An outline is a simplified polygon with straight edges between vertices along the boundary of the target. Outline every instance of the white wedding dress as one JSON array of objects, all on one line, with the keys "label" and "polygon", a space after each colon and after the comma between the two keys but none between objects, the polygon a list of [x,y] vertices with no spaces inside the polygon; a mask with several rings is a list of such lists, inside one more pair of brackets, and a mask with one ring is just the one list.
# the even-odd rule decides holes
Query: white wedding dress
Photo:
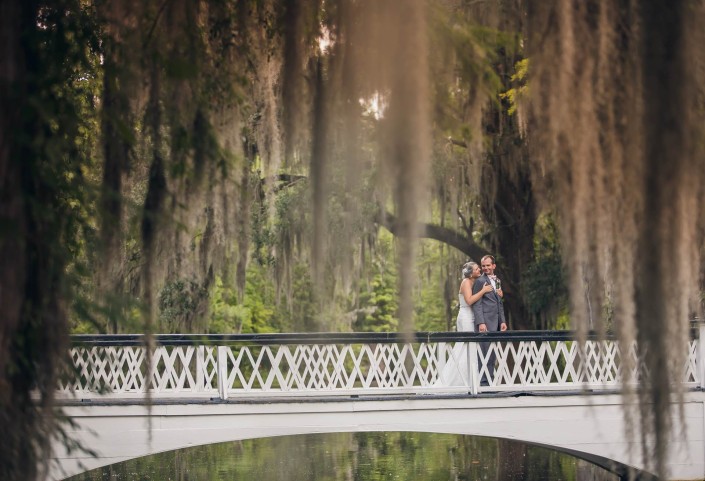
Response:
[{"label": "white wedding dress", "polygon": [[[446,386],[470,386],[469,343],[457,343],[450,352],[443,370],[439,379],[441,385]],[[474,316],[471,306],[467,304],[462,293],[459,293],[459,303],[460,307],[456,323],[457,332],[474,332]]]},{"label": "white wedding dress", "polygon": [[474,315],[471,306],[467,304],[462,293],[459,293],[459,303],[460,307],[457,319],[456,326],[458,332],[465,331],[474,332]]}]

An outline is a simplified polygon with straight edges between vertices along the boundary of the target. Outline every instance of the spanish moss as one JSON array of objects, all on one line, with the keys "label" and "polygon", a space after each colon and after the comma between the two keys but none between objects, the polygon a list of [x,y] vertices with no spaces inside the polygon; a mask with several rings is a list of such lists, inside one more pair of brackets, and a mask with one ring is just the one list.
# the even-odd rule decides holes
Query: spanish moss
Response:
[{"label": "spanish moss", "polygon": [[[558,208],[571,290],[572,316],[579,330],[613,328],[619,335],[624,353],[637,341],[641,363],[639,374],[640,427],[646,451],[643,458],[653,460],[655,471],[665,477],[665,438],[673,426],[671,402],[681,399],[679,389],[688,338],[689,321],[696,312],[700,281],[705,160],[698,139],[702,137],[702,30],[699,24],[703,12],[700,3],[687,2],[653,3],[652,2],[562,1],[531,4],[529,16],[532,99],[530,107],[533,117],[529,135],[536,134],[547,154],[532,157],[541,192]],[[603,321],[606,307],[614,313],[607,326]],[[672,398],[665,387],[676,389]],[[623,371],[629,377],[633,364]]]}]

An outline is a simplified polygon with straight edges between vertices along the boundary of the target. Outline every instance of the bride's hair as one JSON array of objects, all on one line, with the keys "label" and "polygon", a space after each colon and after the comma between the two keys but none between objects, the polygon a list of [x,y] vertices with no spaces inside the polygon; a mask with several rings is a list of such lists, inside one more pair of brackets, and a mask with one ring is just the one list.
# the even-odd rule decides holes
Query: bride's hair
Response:
[{"label": "bride's hair", "polygon": [[473,272],[475,266],[477,266],[477,263],[473,262],[468,262],[463,265],[462,273],[464,278],[470,278]]}]

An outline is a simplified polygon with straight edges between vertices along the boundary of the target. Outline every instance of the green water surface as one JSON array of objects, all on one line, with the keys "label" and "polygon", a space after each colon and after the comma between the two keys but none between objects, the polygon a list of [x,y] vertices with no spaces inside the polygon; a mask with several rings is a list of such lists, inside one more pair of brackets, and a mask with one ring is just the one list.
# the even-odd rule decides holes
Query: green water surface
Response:
[{"label": "green water surface", "polygon": [[493,438],[446,434],[394,432],[374,433],[343,433],[288,436],[256,439],[200,446],[152,455],[101,468],[70,478],[71,481],[177,481],[254,480],[309,481],[358,480],[373,481],[404,480],[426,481],[495,480],[559,480],[570,481],[615,480],[619,477],[589,462],[549,449]]}]

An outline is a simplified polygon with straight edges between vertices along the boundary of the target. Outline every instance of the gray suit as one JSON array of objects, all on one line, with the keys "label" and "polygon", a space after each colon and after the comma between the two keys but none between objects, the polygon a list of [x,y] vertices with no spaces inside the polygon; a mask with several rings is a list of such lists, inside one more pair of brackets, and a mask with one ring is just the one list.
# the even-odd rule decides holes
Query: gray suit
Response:
[{"label": "gray suit", "polygon": [[[503,305],[498,294],[494,291],[484,294],[481,299],[474,303],[472,309],[474,314],[476,330],[479,324],[486,324],[487,330],[491,332],[499,331],[501,323],[506,323],[505,319]],[[492,285],[488,275],[482,274],[475,282],[472,289],[473,294],[478,293],[486,283]]]},{"label": "gray suit", "polygon": [[[494,291],[486,293],[476,302],[473,304],[472,309],[474,314],[476,330],[479,333],[479,324],[485,324],[488,332],[495,332],[500,331],[501,324],[506,322],[504,312],[502,301],[498,294]],[[488,275],[482,274],[475,282],[472,289],[473,294],[478,293],[486,283],[492,285]],[[490,378],[494,377],[495,361],[495,357],[494,351],[487,361],[487,368]],[[480,342],[480,348],[484,357],[487,357],[487,353],[489,349],[489,342]],[[481,385],[490,385],[486,373],[482,374]]]}]

